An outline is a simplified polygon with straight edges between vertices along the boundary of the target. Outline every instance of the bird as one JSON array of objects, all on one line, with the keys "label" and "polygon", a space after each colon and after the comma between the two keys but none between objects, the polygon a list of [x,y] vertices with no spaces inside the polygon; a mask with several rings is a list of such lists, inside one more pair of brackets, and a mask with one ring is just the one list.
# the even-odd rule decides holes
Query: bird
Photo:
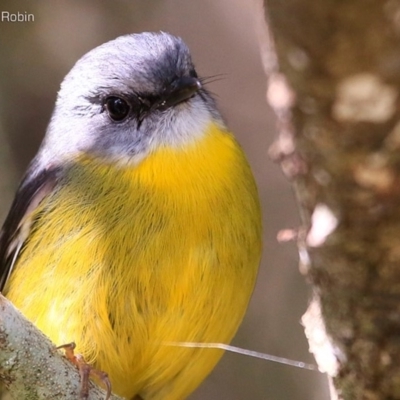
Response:
[{"label": "bird", "polygon": [[262,231],[260,204],[256,183],[245,154],[219,112],[215,101],[206,87],[207,79],[198,76],[188,48],[181,38],[164,32],[145,32],[125,35],[96,47],[78,60],[62,82],[42,144],[22,179],[0,234],[0,289],[19,310],[56,344],[75,342],[77,351],[92,367],[108,373],[114,393],[129,399],[158,400],[182,400],[195,390],[221,358],[223,351],[207,348],[185,347],[185,343],[230,343],[241,323],[254,287],[260,260]]}]

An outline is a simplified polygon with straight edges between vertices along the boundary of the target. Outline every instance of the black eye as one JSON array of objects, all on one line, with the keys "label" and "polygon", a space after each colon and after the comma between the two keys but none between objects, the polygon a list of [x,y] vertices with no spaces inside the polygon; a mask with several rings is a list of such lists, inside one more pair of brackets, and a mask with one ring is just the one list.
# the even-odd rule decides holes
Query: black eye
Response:
[{"label": "black eye", "polygon": [[106,98],[105,105],[106,109],[108,113],[108,114],[112,120],[119,122],[125,119],[129,113],[130,109],[130,105],[127,102],[127,101],[119,97],[113,96]]}]

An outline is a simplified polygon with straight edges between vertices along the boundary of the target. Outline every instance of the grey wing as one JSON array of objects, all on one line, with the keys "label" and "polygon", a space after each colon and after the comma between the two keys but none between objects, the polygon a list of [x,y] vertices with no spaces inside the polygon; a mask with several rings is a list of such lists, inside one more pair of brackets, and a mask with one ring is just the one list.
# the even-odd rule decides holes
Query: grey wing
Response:
[{"label": "grey wing", "polygon": [[24,177],[17,191],[16,195],[0,232],[0,291],[2,291],[11,273],[16,260],[31,229],[33,221],[31,217],[32,213],[43,199],[54,189],[57,181],[58,169],[56,168],[43,169],[34,172],[36,163],[32,163]]}]

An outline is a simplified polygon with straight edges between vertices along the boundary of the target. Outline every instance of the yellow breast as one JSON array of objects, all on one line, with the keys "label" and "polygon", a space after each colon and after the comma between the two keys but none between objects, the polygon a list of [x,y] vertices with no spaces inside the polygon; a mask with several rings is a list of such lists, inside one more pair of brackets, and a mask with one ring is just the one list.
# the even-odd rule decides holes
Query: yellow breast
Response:
[{"label": "yellow breast", "polygon": [[180,400],[189,394],[210,371],[221,356],[221,350],[193,349],[171,346],[171,342],[230,342],[243,316],[254,284],[260,256],[261,228],[257,192],[251,172],[242,151],[232,136],[212,124],[204,137],[186,148],[161,148],[153,152],[137,165],[124,167],[104,164],[93,158],[83,157],[68,168],[58,188],[42,202],[36,213],[37,221],[6,288],[7,295],[25,315],[58,344],[75,341],[79,352],[90,362],[109,373],[115,392],[130,399],[138,392],[146,400]]}]

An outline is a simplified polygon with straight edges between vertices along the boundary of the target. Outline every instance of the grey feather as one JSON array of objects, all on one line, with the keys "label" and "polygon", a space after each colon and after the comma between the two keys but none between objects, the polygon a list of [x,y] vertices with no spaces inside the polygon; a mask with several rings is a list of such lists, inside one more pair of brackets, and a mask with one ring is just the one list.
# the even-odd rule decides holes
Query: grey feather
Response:
[{"label": "grey feather", "polygon": [[223,122],[216,108],[214,101],[204,88],[187,102],[164,110],[152,109],[139,124],[135,117],[121,123],[112,122],[104,110],[104,101],[109,95],[136,96],[143,98],[156,98],[162,96],[177,78],[192,75],[194,68],[188,48],[181,39],[164,32],[134,34],[120,37],[104,44],[89,52],[78,61],[64,80],[61,86],[52,118],[44,141],[37,158],[38,164],[45,165],[65,159],[73,159],[77,153],[88,153],[108,161],[126,163],[136,162],[161,145],[182,146],[203,134],[211,120],[223,126]]}]

